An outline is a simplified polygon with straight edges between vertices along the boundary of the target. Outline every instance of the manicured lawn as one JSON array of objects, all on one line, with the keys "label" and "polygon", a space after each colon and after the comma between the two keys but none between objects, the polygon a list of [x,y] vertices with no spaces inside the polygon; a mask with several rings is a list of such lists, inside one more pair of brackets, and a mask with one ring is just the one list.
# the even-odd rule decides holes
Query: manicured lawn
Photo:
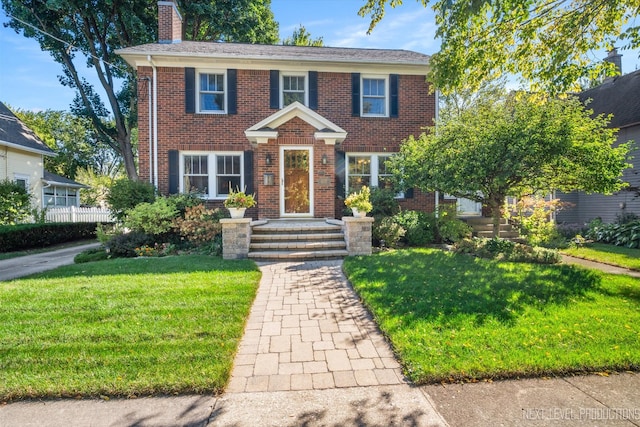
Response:
[{"label": "manicured lawn", "polygon": [[640,369],[640,281],[631,277],[610,275],[566,265],[547,266],[518,263],[503,263],[431,249],[387,252],[368,257],[346,258],[344,265],[345,273],[374,315],[384,333],[388,335],[405,368],[405,372],[415,383],[550,375],[574,372]]},{"label": "manicured lawn", "polygon": [[213,257],[192,255],[179,257],[119,259],[68,266],[29,278],[0,283],[0,401],[28,397],[89,396],[133,396],[155,394],[221,392],[229,377],[234,355],[261,275],[253,262],[234,261],[229,262]]},{"label": "manicured lawn", "polygon": [[636,270],[640,270],[640,249],[634,249],[613,245],[598,243],[594,243],[579,248],[565,249],[562,252],[568,255],[585,259],[602,262],[627,268]]}]

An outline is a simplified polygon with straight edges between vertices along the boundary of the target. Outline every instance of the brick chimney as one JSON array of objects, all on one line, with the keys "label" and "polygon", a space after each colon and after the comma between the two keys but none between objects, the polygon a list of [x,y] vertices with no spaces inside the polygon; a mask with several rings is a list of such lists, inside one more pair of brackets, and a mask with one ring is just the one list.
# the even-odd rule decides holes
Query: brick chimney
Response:
[{"label": "brick chimney", "polygon": [[182,19],[175,3],[173,0],[167,1],[158,1],[158,43],[165,44],[180,43],[182,36]]},{"label": "brick chimney", "polygon": [[614,64],[619,75],[623,74],[622,73],[622,68],[621,59],[622,55],[617,52],[617,48],[613,47],[609,52],[608,50],[608,56],[603,60]]}]

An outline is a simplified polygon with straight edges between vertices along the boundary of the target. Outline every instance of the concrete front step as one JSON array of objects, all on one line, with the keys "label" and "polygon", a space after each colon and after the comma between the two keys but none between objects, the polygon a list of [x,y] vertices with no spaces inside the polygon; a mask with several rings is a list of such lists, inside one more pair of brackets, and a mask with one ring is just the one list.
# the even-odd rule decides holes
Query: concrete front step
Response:
[{"label": "concrete front step", "polygon": [[345,237],[341,225],[318,219],[305,219],[297,220],[273,220],[253,226],[248,257],[255,260],[262,260],[266,261],[330,259],[342,258],[347,256]]},{"label": "concrete front step", "polygon": [[306,241],[281,241],[277,242],[269,241],[271,242],[251,243],[250,246],[250,250],[276,250],[299,249],[311,250],[334,249],[346,249],[346,245],[344,238],[341,240],[337,240],[333,241],[329,240],[312,242]]},{"label": "concrete front step", "polygon": [[288,233],[293,234],[303,233],[307,234],[333,232],[341,232],[342,230],[340,226],[326,223],[326,222],[321,223],[307,222],[298,223],[294,222],[288,223],[280,223],[272,224],[270,223],[253,227],[253,234],[272,234],[276,233],[280,234],[284,234]]},{"label": "concrete front step", "polygon": [[250,251],[248,257],[257,261],[271,261],[294,260],[307,260],[330,259],[337,259],[346,257],[349,253],[345,250],[333,250],[315,251],[294,250],[290,251]]},{"label": "concrete front step", "polygon": [[[493,224],[475,224],[470,226],[474,229],[474,231],[478,232],[485,231],[492,231],[493,229]],[[510,224],[500,224],[499,229],[501,230],[499,231],[504,231],[508,232],[513,231],[513,226]]]},{"label": "concrete front step", "polygon": [[[500,231],[499,233],[499,237],[502,238],[508,239],[512,239],[520,237],[520,236],[519,232],[515,231]],[[493,236],[493,232],[491,231],[481,231],[475,232],[474,230],[474,234],[478,237],[485,238],[492,238]]]},{"label": "concrete front step", "polygon": [[334,240],[340,240],[344,241],[344,235],[342,232],[338,233],[316,233],[294,234],[284,233],[280,234],[274,233],[269,233],[257,232],[254,230],[252,237],[252,241],[291,241]]},{"label": "concrete front step", "polygon": [[[460,218],[471,226],[492,224],[493,222],[493,218],[487,217],[462,217],[464,218]],[[508,220],[505,218],[501,218],[500,223],[505,225],[508,224]]]}]

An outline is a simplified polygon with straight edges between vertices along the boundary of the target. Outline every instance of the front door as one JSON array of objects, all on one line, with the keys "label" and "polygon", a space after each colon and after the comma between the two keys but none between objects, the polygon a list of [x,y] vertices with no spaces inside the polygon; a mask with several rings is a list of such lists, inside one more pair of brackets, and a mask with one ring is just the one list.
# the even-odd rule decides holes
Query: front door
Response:
[{"label": "front door", "polygon": [[282,178],[280,188],[280,215],[283,217],[313,217],[313,149],[309,147],[282,146],[280,154],[280,174]]}]

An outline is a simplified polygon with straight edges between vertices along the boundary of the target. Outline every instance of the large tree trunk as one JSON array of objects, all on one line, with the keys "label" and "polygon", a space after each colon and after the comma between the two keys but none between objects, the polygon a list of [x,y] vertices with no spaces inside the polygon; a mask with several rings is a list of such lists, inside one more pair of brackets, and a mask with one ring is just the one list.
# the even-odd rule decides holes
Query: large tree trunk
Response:
[{"label": "large tree trunk", "polygon": [[491,210],[492,220],[492,238],[499,238],[500,224],[502,217],[502,209],[504,198],[504,196],[494,196],[489,201],[489,206]]}]

